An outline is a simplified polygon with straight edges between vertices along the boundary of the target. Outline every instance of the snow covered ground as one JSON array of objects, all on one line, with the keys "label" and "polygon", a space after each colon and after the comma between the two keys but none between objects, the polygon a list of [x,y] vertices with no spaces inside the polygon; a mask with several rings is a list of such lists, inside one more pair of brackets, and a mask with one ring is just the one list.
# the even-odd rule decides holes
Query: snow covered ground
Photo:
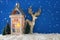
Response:
[{"label": "snow covered ground", "polygon": [[0,40],[60,40],[60,34],[21,34],[19,35],[6,35],[4,36],[0,35]]}]

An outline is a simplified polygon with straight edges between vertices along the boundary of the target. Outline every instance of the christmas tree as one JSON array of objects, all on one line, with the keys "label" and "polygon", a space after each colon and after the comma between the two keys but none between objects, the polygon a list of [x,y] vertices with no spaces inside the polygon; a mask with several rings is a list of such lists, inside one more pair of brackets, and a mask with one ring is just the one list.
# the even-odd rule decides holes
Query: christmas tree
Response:
[{"label": "christmas tree", "polygon": [[31,33],[30,32],[30,26],[28,22],[26,22],[25,34]]},{"label": "christmas tree", "polygon": [[4,28],[3,33],[3,35],[10,34],[11,34],[11,30],[9,29],[11,29],[9,23],[6,24],[8,25]]}]

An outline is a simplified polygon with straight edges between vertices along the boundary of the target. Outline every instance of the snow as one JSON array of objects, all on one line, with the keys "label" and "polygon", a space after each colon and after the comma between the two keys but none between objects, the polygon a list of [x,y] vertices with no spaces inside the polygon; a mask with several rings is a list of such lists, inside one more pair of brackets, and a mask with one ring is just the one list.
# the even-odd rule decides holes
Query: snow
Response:
[{"label": "snow", "polygon": [[7,35],[1,36],[0,34],[0,40],[60,40],[60,34],[21,34],[19,35]]}]

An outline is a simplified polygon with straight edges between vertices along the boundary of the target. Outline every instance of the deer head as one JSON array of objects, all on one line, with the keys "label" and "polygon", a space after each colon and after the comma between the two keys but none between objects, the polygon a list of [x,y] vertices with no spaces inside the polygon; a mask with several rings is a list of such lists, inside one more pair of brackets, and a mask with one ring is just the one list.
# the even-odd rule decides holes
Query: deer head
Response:
[{"label": "deer head", "polygon": [[41,13],[41,9],[40,9],[36,12],[34,13],[36,14],[33,14],[32,7],[31,5],[30,8],[28,10],[29,14],[32,16],[32,20],[33,22],[36,18],[37,20],[37,18],[40,14]]}]

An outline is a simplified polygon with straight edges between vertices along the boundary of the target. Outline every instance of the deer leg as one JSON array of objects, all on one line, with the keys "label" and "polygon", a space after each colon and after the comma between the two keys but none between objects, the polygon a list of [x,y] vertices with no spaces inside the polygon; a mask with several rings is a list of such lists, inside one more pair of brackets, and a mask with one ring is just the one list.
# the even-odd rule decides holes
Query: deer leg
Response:
[{"label": "deer leg", "polygon": [[33,27],[34,26],[30,27],[30,32],[32,35],[33,31]]}]

